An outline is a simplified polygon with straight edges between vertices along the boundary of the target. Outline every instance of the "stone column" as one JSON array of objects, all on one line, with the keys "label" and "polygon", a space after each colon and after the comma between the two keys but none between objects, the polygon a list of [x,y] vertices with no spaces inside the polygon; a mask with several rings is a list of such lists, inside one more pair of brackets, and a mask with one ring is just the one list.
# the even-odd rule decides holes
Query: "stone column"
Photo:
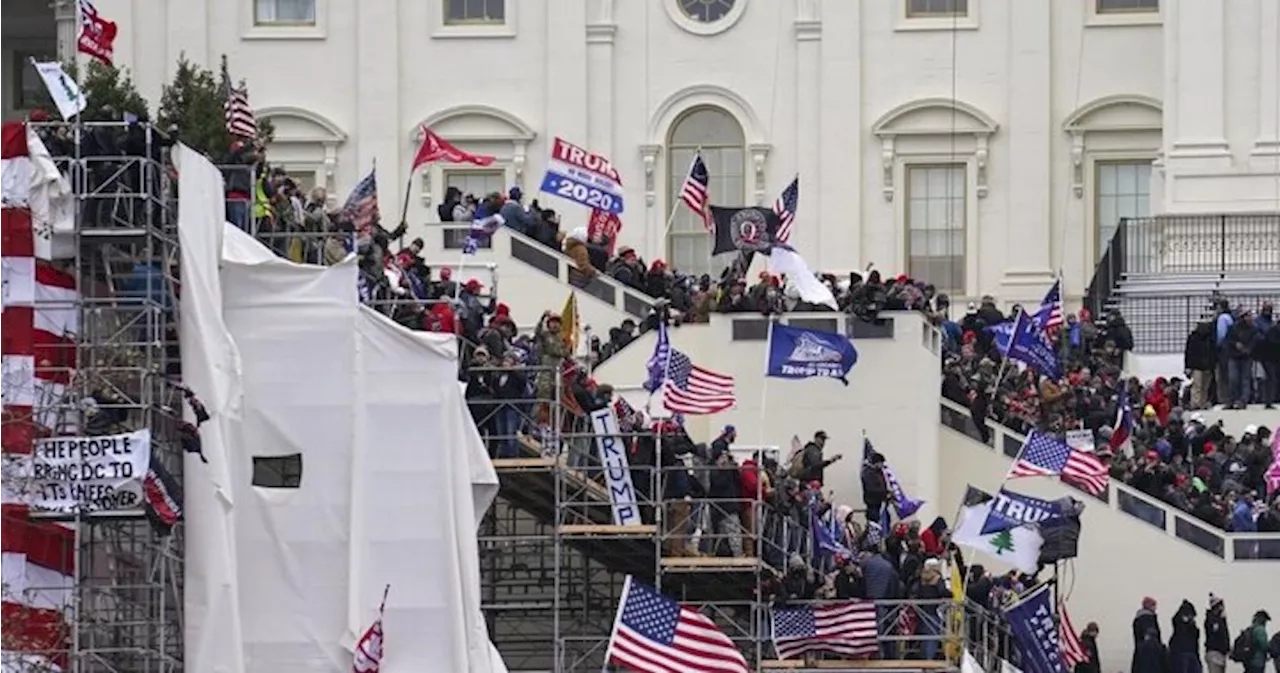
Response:
[{"label": "stone column", "polygon": [[76,0],[55,0],[53,7],[56,29],[56,54],[58,61],[64,63],[75,58],[77,53],[77,42],[79,31]]},{"label": "stone column", "polygon": [[1259,131],[1252,153],[1253,157],[1264,159],[1272,163],[1273,169],[1276,157],[1280,156],[1280,4],[1272,0],[1261,0],[1259,20],[1259,82],[1258,91]]},{"label": "stone column", "polygon": [[351,135],[356,142],[356,162],[354,166],[344,167],[345,179],[338,182],[353,185],[372,169],[377,159],[378,185],[384,226],[389,230],[398,226],[402,203],[409,153],[415,149],[411,144],[412,129],[403,127],[400,122],[399,73],[401,60],[398,45],[399,31],[398,0],[363,0],[355,4],[355,27],[356,91],[356,132]]},{"label": "stone column", "polygon": [[1164,41],[1165,83],[1165,124],[1166,154],[1171,170],[1191,166],[1201,169],[1224,168],[1230,165],[1231,158],[1225,131],[1226,74],[1225,67],[1225,13],[1231,4],[1212,0],[1167,0],[1165,7]]},{"label": "stone column", "polygon": [[588,141],[591,151],[603,154],[616,164],[623,158],[615,156],[613,120],[615,113],[614,68],[614,44],[617,27],[614,16],[614,0],[593,0],[589,5],[586,29],[587,54],[588,120]]},{"label": "stone column", "polygon": [[[820,129],[822,113],[822,102],[820,86],[822,23],[817,15],[817,0],[799,0],[794,26],[797,52],[796,65],[796,112],[797,166],[800,177],[800,197],[798,214],[792,228],[792,243],[807,259],[814,269],[824,268],[822,221],[819,216],[822,202],[819,177],[821,170],[821,148]],[[784,174],[776,177],[777,188],[782,190],[792,177]]]},{"label": "stone column", "polygon": [[[1056,136],[1052,109],[1051,10],[1049,3],[1013,2],[1009,4],[1008,53],[1009,81],[1017,84],[1008,88],[1008,124],[1001,129],[1010,150],[1006,165],[1017,168],[1010,172],[1006,194],[996,194],[1008,202],[1004,283],[1009,300],[1039,299],[1050,283],[1053,274],[1052,249],[1051,165]],[[966,250],[969,256],[980,255],[979,250]],[[995,261],[979,259],[980,266]]]}]

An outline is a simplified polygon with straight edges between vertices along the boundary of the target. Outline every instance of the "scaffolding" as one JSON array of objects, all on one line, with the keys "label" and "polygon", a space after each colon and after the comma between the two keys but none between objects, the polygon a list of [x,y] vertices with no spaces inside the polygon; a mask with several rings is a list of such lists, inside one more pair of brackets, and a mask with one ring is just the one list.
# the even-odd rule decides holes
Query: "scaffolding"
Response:
[{"label": "scaffolding", "polygon": [[[805,660],[777,660],[771,641],[773,599],[792,554],[814,559],[810,531],[795,514],[780,513],[761,499],[706,493],[694,498],[670,498],[666,483],[673,473],[692,470],[692,478],[710,481],[717,470],[741,470],[735,462],[693,466],[673,462],[661,436],[645,429],[617,432],[627,452],[639,523],[618,525],[608,487],[603,472],[611,468],[597,460],[599,435],[580,404],[582,380],[556,366],[503,368],[472,366],[466,374],[471,413],[486,442],[501,484],[498,498],[483,521],[479,538],[483,608],[492,638],[512,671],[606,671],[606,650],[627,575],[644,582],[711,618],[738,646],[753,671],[808,670]],[[883,631],[880,641],[917,657],[929,642],[940,651],[942,642],[967,630],[967,648],[989,666],[1010,655],[1007,633],[995,615],[970,604],[962,607],[950,599],[877,601],[877,623]],[[493,376],[518,376],[536,381],[533,398],[492,396],[482,381]],[[954,661],[917,659],[912,661],[875,661],[876,667],[900,670],[954,670]],[[905,622],[927,626],[901,635],[895,625]],[[841,662],[828,660],[813,664],[825,670],[840,670]]]},{"label": "scaffolding", "polygon": [[[75,362],[65,394],[46,411],[59,419],[53,430],[72,435],[118,433],[150,428],[153,464],[160,463],[181,483],[182,455],[177,435],[184,402],[178,370],[173,267],[177,248],[175,191],[168,163],[168,140],[149,124],[117,122],[80,122],[72,124],[34,124],[76,197],[75,232],[60,243],[75,246],[66,270],[75,276],[79,293]],[[74,530],[74,586],[67,614],[69,651],[65,653],[70,671],[78,673],[165,673],[182,670],[182,525],[167,532],[153,526],[141,505],[132,509],[62,513],[32,511],[31,519],[58,523]]]}]

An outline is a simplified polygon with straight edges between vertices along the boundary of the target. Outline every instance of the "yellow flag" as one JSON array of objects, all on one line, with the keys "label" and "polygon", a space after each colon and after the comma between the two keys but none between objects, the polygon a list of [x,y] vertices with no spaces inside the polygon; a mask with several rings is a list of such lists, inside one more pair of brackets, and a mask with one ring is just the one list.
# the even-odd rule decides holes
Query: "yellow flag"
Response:
[{"label": "yellow flag", "polygon": [[577,354],[579,326],[580,321],[577,308],[576,293],[571,291],[561,312],[561,320],[560,335],[571,355]]},{"label": "yellow flag", "polygon": [[948,659],[952,661],[959,661],[963,653],[964,611],[963,607],[965,596],[963,582],[960,570],[960,565],[954,557],[950,563],[950,579],[953,602],[947,621],[947,637],[944,643],[944,651]]}]

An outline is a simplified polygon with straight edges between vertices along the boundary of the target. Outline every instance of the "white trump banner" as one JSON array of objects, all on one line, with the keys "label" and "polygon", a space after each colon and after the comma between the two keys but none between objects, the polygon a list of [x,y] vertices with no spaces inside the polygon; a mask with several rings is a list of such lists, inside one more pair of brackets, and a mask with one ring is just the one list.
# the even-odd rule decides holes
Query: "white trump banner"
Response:
[{"label": "white trump banner", "polygon": [[607,407],[590,413],[600,458],[604,471],[612,506],[614,525],[641,525],[642,521],[631,477],[629,462],[624,441],[619,435],[619,429],[616,416],[612,408]]},{"label": "white trump banner", "polygon": [[34,444],[24,490],[24,502],[36,509],[59,512],[124,510],[142,507],[143,484],[151,461],[151,434],[149,428],[126,434],[78,437],[60,437],[37,440]]}]

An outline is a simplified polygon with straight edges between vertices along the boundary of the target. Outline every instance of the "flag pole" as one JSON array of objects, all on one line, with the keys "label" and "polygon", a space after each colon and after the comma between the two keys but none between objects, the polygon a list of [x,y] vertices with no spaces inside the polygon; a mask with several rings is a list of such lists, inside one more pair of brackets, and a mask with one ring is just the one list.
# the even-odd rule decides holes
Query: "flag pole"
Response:
[{"label": "flag pole", "polygon": [[[418,165],[412,165],[406,183],[404,197],[402,205],[402,212],[400,220],[401,223],[406,223],[407,217],[407,212],[412,191],[412,186]],[[419,125],[419,132],[424,135],[423,142],[425,142],[425,134],[423,134],[423,127]],[[404,238],[402,234],[401,239]]]},{"label": "flag pole", "polygon": [[776,316],[770,316],[767,329],[766,345],[764,351],[764,375],[761,390],[760,419],[759,418],[757,445],[763,447],[767,414],[768,387],[770,378],[768,374],[770,357],[776,321]]},{"label": "flag pole", "polygon": [[[671,207],[663,229],[660,244],[665,249],[665,244],[671,228],[673,225],[675,216],[678,210],[680,200],[678,197],[673,199]],[[686,171],[686,178],[693,165],[701,155],[702,147],[700,144],[695,150],[695,157],[691,162],[689,170]],[[708,209],[709,207],[709,195],[708,197]]]}]

